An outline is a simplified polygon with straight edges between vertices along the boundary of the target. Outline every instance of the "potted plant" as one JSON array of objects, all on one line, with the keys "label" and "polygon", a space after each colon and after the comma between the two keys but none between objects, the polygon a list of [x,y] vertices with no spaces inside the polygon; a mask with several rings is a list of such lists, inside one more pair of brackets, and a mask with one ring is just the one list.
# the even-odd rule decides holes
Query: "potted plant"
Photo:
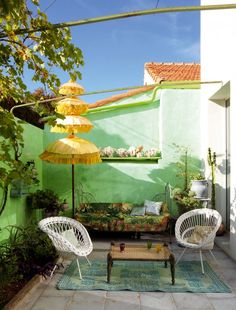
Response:
[{"label": "potted plant", "polygon": [[200,173],[196,173],[198,174],[193,174],[191,182],[191,185],[190,190],[195,193],[195,198],[202,199],[207,198],[208,196],[208,183],[204,176]]},{"label": "potted plant", "polygon": [[62,205],[59,200],[59,198],[57,194],[51,190],[47,189],[43,190],[38,190],[34,193],[30,193],[27,197],[27,204],[34,209],[44,209],[45,215],[45,217],[54,216],[58,215],[59,211],[62,211]]},{"label": "potted plant", "polygon": [[202,208],[202,202],[198,199],[195,196],[195,192],[193,192],[188,189],[184,190],[180,188],[175,188],[172,193],[173,194],[173,198],[176,202],[179,208],[179,213],[182,214],[188,211],[198,208]]},{"label": "potted plant", "polygon": [[200,178],[200,174],[195,172],[189,171],[189,159],[188,155],[189,149],[186,147],[182,147],[175,145],[180,153],[181,154],[180,161],[181,162],[177,162],[177,167],[179,168],[179,172],[177,175],[177,177],[181,178],[183,183],[183,187],[182,188],[178,187],[174,188],[172,192],[173,198],[176,202],[178,206],[179,210],[179,214],[182,214],[193,209],[200,208],[202,207],[202,203],[196,196],[195,191],[192,191],[189,182],[190,178],[194,175],[199,178]]}]

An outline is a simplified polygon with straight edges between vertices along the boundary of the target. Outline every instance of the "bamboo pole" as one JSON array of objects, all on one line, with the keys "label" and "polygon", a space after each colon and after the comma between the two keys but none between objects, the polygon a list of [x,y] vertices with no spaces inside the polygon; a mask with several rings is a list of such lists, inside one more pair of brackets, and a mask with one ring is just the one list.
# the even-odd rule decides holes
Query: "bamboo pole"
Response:
[{"label": "bamboo pole", "polygon": [[157,86],[161,86],[162,88],[174,86],[200,85],[203,84],[214,84],[221,83],[222,85],[222,81],[180,81],[175,81],[171,82],[167,82],[157,83],[145,85],[137,86],[123,87],[111,89],[100,90],[88,92],[86,92],[80,95],[81,96],[92,95],[105,93],[121,91],[128,90],[137,89],[142,88],[146,86],[153,86],[153,87]]},{"label": "bamboo pole", "polygon": [[[158,14],[168,13],[175,12],[185,12],[198,11],[215,10],[232,9],[236,9],[236,4],[221,4],[219,5],[213,5],[191,6],[183,6],[163,8],[159,8],[130,12],[122,13],[111,15],[92,18],[83,19],[75,21],[58,23],[47,26],[38,27],[34,28],[21,28],[14,31],[15,34],[22,34],[38,32],[58,28],[63,28],[68,27],[79,26],[88,24],[101,22],[126,18],[141,16],[145,15]],[[0,35],[0,38],[4,38],[8,36],[4,33]]]}]

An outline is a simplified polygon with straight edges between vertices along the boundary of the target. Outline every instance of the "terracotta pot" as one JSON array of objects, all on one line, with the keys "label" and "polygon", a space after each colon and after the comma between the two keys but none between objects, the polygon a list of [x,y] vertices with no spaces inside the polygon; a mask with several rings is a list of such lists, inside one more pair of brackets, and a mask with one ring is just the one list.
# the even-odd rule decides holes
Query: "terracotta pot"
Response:
[{"label": "terracotta pot", "polygon": [[223,236],[225,232],[225,227],[223,223],[222,222],[216,234],[218,236]]}]

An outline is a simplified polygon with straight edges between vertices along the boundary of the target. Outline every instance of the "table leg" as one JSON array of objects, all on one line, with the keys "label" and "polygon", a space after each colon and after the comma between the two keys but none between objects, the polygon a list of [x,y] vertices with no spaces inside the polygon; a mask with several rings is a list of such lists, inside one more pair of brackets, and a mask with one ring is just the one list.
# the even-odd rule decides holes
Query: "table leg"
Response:
[{"label": "table leg", "polygon": [[175,283],[175,258],[173,254],[170,254],[169,259],[170,263],[170,267],[172,280],[172,285],[176,284]]},{"label": "table leg", "polygon": [[164,262],[165,268],[167,268],[167,261]]},{"label": "table leg", "polygon": [[110,283],[111,269],[113,264],[112,257],[110,253],[108,253],[107,256],[107,282]]}]

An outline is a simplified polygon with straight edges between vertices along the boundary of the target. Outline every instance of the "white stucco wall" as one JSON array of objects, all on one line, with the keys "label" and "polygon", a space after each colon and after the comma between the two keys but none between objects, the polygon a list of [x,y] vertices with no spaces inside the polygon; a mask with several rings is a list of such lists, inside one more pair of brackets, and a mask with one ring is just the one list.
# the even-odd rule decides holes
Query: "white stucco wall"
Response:
[{"label": "white stucco wall", "polygon": [[[201,14],[201,81],[207,81],[220,80],[223,84],[211,84],[202,86],[202,94],[201,98],[203,130],[202,131],[202,139],[203,143],[202,148],[203,153],[209,146],[217,153],[217,162],[220,168],[217,172],[217,208],[221,213],[225,222],[226,190],[225,192],[226,182],[226,176],[222,168],[226,158],[226,141],[225,100],[230,97],[230,116],[231,120],[230,125],[230,141],[231,159],[236,157],[236,142],[234,138],[234,133],[236,129],[236,123],[233,119],[236,114],[236,46],[235,42],[236,34],[236,9],[226,10],[202,11]],[[231,160],[230,175],[231,212],[230,215],[230,242],[229,247],[230,253],[236,260],[236,222],[235,218],[236,210],[235,200],[236,184],[236,162]],[[219,4],[236,3],[236,0],[214,0],[214,4]],[[220,91],[218,90],[230,80],[230,91]],[[201,5],[213,4],[211,0],[201,0]],[[216,100],[211,98],[218,91],[218,96],[215,95]]]},{"label": "white stucco wall", "polygon": [[155,82],[151,76],[145,68],[144,71],[144,85],[148,85],[156,83]]}]

